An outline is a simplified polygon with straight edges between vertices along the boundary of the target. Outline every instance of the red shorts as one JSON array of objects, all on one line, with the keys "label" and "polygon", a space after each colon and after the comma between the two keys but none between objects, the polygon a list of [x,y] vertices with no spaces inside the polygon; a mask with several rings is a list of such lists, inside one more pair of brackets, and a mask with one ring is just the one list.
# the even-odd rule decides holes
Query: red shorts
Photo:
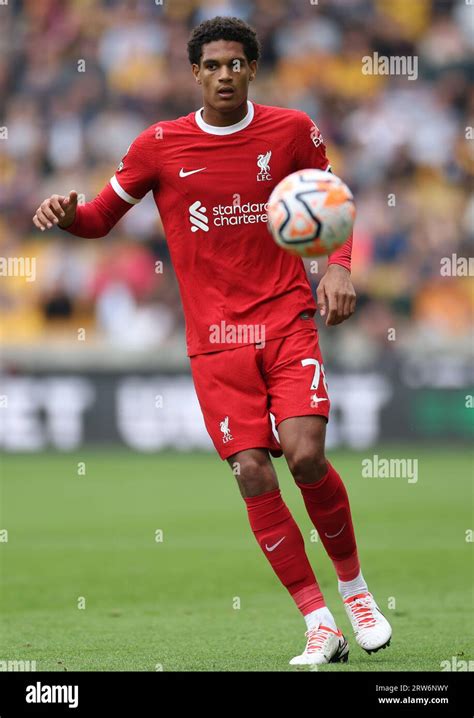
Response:
[{"label": "red shorts", "polygon": [[273,456],[282,456],[276,428],[282,420],[292,417],[310,415],[320,415],[328,418],[330,404],[318,340],[318,331],[313,325],[283,338],[268,340],[261,349],[254,344],[246,345],[233,349],[197,355],[190,358],[191,368],[195,388],[207,430],[221,458],[225,459],[241,450],[263,447],[268,448]]}]

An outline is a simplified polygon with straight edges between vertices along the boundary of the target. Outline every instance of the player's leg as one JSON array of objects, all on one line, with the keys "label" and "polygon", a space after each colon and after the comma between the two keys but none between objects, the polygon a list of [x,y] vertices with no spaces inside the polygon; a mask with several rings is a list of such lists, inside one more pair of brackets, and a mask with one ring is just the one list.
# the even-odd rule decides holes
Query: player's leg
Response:
[{"label": "player's leg", "polygon": [[391,637],[391,627],[381,612],[368,588],[361,572],[348,495],[340,475],[325,458],[324,449],[326,418],[318,416],[305,416],[285,419],[278,426],[281,445],[290,470],[301,491],[307,511],[334,566],[338,577],[338,587],[359,645],[369,652],[374,652],[388,645]]},{"label": "player's leg", "polygon": [[310,518],[336,570],[339,590],[360,646],[371,652],[388,645],[391,635],[391,628],[372,597],[361,572],[348,494],[340,476],[325,456],[325,442],[326,424],[329,411],[329,399],[316,333],[300,332],[279,341],[267,355],[267,381],[271,398],[271,410],[275,416],[281,446],[291,472],[300,490]]},{"label": "player's leg", "polygon": [[361,577],[356,541],[347,492],[341,478],[325,457],[326,417],[314,415],[288,418],[278,423],[278,430],[281,446],[291,473],[302,494],[307,511],[334,566],[340,583],[341,591],[348,584],[357,591],[367,591],[367,586]]},{"label": "player's leg", "polygon": [[306,621],[308,642],[303,654],[292,659],[291,664],[310,664],[343,661],[348,659],[348,646],[342,634],[337,628],[333,617],[327,606],[306,554],[303,536],[281,495],[276,474],[267,449],[251,448],[232,455],[227,460],[237,480],[241,494],[246,504],[250,526],[260,547],[278,578],[288,591]]},{"label": "player's leg", "polygon": [[[334,619],[325,605],[320,589],[306,555],[302,536],[281,496],[276,475],[267,450],[278,455],[282,453],[278,442],[274,435],[268,411],[267,387],[260,371],[261,352],[253,346],[244,346],[236,349],[191,357],[191,368],[195,387],[207,430],[221,458],[227,460],[237,480],[248,511],[249,522],[259,544],[279,579],[287,589],[304,617],[307,625],[309,650],[295,662],[326,662],[332,659],[347,659],[347,647],[333,629]],[[319,625],[329,625],[326,633],[319,629]]]}]

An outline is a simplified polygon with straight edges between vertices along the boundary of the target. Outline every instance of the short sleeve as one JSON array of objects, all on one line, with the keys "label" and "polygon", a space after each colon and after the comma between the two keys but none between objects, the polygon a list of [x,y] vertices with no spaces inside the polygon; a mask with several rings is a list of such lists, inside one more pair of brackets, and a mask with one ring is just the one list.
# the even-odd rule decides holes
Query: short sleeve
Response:
[{"label": "short sleeve", "polygon": [[310,117],[303,112],[298,112],[297,117],[296,158],[296,166],[295,171],[302,169],[320,169],[324,171],[331,171],[331,167],[328,159],[326,155],[326,149],[323,138],[319,129]]},{"label": "short sleeve", "polygon": [[117,195],[131,204],[137,204],[150,190],[154,189],[158,182],[159,160],[159,141],[155,134],[154,127],[150,127],[138,136],[129,146],[110,182]]}]

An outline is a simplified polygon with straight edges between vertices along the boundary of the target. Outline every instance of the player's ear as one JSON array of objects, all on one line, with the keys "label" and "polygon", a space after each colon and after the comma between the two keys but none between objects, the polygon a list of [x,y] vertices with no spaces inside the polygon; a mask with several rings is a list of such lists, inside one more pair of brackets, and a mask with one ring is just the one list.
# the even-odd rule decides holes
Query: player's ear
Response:
[{"label": "player's ear", "polygon": [[249,80],[252,81],[255,79],[257,71],[257,62],[258,61],[254,60],[249,63],[250,72],[249,75]]},{"label": "player's ear", "polygon": [[201,84],[200,73],[200,69],[199,65],[193,63],[192,66],[192,71],[196,81],[199,84]]}]

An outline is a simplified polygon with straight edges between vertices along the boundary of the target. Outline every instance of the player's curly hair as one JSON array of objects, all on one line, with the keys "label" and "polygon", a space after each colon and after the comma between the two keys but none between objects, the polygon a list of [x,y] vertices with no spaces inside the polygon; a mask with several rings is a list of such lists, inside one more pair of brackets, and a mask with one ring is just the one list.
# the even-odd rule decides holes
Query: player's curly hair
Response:
[{"label": "player's curly hair", "polygon": [[255,30],[242,20],[235,17],[229,17],[217,16],[212,19],[204,21],[194,28],[189,39],[187,48],[190,63],[199,65],[202,54],[202,45],[219,40],[235,41],[242,43],[246,57],[249,62],[260,59],[260,45]]}]

